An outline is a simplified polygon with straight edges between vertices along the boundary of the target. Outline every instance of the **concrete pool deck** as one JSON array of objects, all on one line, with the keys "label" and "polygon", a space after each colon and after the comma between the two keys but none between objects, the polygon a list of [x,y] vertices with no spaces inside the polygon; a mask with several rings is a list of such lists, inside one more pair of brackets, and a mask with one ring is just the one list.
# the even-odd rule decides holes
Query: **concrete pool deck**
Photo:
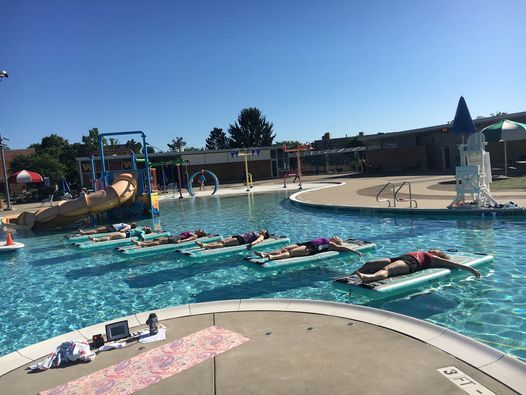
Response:
[{"label": "concrete pool deck", "polygon": [[[185,305],[155,311],[167,329],[167,340],[146,344],[131,343],[127,348],[100,353],[91,363],[74,365],[33,374],[26,370],[27,366],[43,357],[63,341],[71,339],[85,339],[104,331],[104,324],[78,330],[19,350],[0,358],[0,387],[8,393],[32,394],[61,385],[213,325],[233,331],[250,338],[248,342],[152,385],[140,392],[146,394],[287,394],[312,393],[379,393],[401,394],[414,393],[446,393],[450,394],[479,393],[513,394],[526,392],[526,365],[514,358],[456,333],[429,323],[401,315],[372,308],[329,302],[280,299],[253,299],[224,301]],[[146,321],[149,312],[124,317],[135,330]],[[450,377],[440,371],[450,372],[458,371]]]},{"label": "concrete pool deck", "polygon": [[[235,300],[186,305],[156,311],[167,330],[167,340],[150,344],[131,344],[124,349],[101,353],[92,363],[75,365],[31,375],[25,368],[54,350],[63,340],[88,339],[94,334],[104,333],[104,323],[59,336],[0,357],[0,387],[8,393],[33,394],[68,382],[213,325],[232,330],[252,339],[248,342],[140,391],[146,394],[270,394],[323,393],[437,393],[462,394],[488,390],[497,394],[526,393],[526,364],[513,357],[456,333],[421,320],[367,307],[329,302],[280,299],[263,300]],[[293,196],[297,203],[323,207],[361,208],[373,212],[386,206],[385,202],[376,202],[375,195],[386,182],[400,183],[409,179],[420,210],[444,209],[454,198],[452,176],[334,177],[314,177],[305,177],[305,191]],[[526,203],[525,191],[507,191],[492,194],[503,203],[511,200],[525,208]],[[253,193],[283,190],[281,182],[273,180],[255,183]],[[149,311],[126,317],[134,331],[146,321]],[[244,186],[236,185],[224,189],[223,195],[247,194]],[[437,369],[452,367],[461,372],[448,378]],[[289,185],[288,192],[297,192],[297,184]],[[403,212],[408,203],[402,203],[398,209]]]}]

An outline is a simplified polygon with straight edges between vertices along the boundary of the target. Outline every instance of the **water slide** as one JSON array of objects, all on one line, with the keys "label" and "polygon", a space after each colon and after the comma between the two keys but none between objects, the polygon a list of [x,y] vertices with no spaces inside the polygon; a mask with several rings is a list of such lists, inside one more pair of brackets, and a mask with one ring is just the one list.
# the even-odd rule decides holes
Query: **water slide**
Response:
[{"label": "water slide", "polygon": [[35,230],[42,230],[65,226],[85,217],[89,214],[95,214],[103,212],[119,206],[128,201],[132,201],[135,196],[137,188],[137,182],[131,173],[122,173],[117,176],[112,184],[105,189],[87,195],[81,196],[77,199],[65,201],[59,201],[57,205],[45,209],[41,209],[34,213],[28,212],[24,212],[18,215],[13,215],[2,218],[2,224],[14,226],[18,229]]}]

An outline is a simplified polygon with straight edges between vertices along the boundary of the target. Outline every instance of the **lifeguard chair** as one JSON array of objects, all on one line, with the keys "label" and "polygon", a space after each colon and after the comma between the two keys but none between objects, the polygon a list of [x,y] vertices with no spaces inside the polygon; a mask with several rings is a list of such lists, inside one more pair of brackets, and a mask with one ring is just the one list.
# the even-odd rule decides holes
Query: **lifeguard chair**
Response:
[{"label": "lifeguard chair", "polygon": [[490,185],[492,178],[490,156],[489,152],[485,152],[485,136],[479,132],[470,135],[466,144],[461,144],[458,146],[460,153],[460,166],[456,166],[456,198],[449,206],[449,208],[463,206],[466,204],[465,197],[466,194],[471,194],[471,200],[475,203],[478,208],[499,204],[491,195],[490,190]]}]

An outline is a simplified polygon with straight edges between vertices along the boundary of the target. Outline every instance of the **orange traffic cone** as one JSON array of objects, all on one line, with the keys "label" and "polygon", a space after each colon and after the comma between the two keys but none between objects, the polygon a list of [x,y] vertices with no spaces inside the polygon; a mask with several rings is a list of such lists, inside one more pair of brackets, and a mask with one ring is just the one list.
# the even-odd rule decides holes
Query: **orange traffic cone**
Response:
[{"label": "orange traffic cone", "polygon": [[7,233],[6,242],[6,244],[4,245],[9,246],[14,245],[14,241],[13,241],[11,233]]}]

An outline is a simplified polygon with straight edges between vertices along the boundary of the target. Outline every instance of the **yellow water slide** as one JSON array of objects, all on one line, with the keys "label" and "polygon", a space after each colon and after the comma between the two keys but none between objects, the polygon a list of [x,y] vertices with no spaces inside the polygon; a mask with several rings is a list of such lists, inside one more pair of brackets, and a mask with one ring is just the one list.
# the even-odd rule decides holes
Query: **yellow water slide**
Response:
[{"label": "yellow water slide", "polygon": [[13,215],[2,218],[2,224],[14,226],[19,229],[23,229],[42,230],[65,226],[85,217],[89,214],[97,214],[119,206],[128,201],[133,201],[137,188],[137,182],[131,173],[122,173],[117,176],[112,184],[105,189],[68,201],[60,201],[57,205],[47,208],[39,210],[36,213],[24,212],[19,215]]}]

